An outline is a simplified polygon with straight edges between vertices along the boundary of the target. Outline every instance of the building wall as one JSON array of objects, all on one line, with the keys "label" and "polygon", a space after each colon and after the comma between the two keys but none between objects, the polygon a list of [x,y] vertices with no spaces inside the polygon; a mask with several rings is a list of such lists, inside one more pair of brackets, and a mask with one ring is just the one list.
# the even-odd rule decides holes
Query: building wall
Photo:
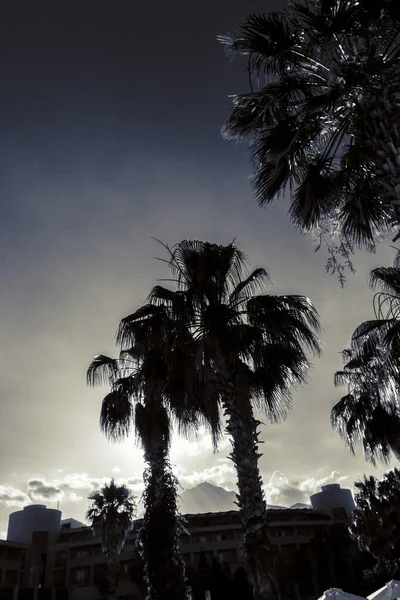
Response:
[{"label": "building wall", "polygon": [[[22,587],[31,586],[51,590],[50,600],[100,600],[100,595],[92,583],[96,570],[106,563],[99,540],[93,537],[92,531],[88,526],[73,529],[64,529],[59,532],[57,540],[53,543],[40,532],[32,537],[32,544],[17,544],[10,542],[0,542],[0,582],[11,588],[18,584]],[[229,564],[233,571],[244,564],[242,547],[243,543],[243,531],[238,511],[231,511],[223,513],[210,513],[185,516],[187,533],[181,538],[181,551],[186,564],[197,567],[201,551],[210,559],[214,557]],[[305,555],[311,547],[312,540],[318,537],[332,522],[328,516],[308,509],[269,510],[270,537],[278,555],[284,557],[300,551]],[[126,600],[140,600],[139,588],[131,580],[130,565],[134,561],[136,533],[141,523],[137,520],[133,532],[128,537],[120,559],[121,574],[117,597]],[[316,581],[310,579],[301,593],[296,589],[293,593],[293,599],[317,598],[320,593]]]}]

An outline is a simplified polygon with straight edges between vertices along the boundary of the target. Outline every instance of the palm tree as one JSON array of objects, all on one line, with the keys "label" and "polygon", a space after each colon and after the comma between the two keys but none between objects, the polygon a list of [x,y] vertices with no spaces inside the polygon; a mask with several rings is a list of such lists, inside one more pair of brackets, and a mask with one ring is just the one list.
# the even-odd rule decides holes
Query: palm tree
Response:
[{"label": "palm tree", "polygon": [[332,410],[331,417],[332,424],[346,440],[353,452],[356,444],[361,442],[367,459],[374,463],[377,459],[387,463],[392,453],[400,460],[400,406],[398,401],[400,380],[399,362],[400,356],[400,257],[398,253],[392,268],[376,268],[371,273],[371,284],[373,289],[381,288],[374,295],[374,305],[375,319],[364,322],[356,328],[352,336],[351,349],[344,352],[346,363],[343,371],[336,373],[334,382],[338,385],[348,384],[349,388],[348,393]]},{"label": "palm tree", "polygon": [[101,489],[94,492],[90,495],[91,505],[86,514],[86,518],[93,528],[93,533],[101,538],[103,552],[106,556],[107,566],[107,598],[116,598],[116,592],[118,585],[118,568],[119,556],[124,546],[126,538],[132,528],[136,510],[135,500],[130,490],[124,485],[116,485],[113,478],[109,484],[105,484]]},{"label": "palm tree", "polygon": [[400,417],[394,396],[390,395],[385,383],[386,374],[380,363],[376,359],[371,348],[364,348],[364,353],[360,355],[350,349],[344,351],[343,355],[347,363],[342,371],[335,372],[335,386],[348,385],[348,393],[331,409],[331,424],[344,439],[354,455],[357,444],[362,444],[365,458],[375,465],[377,460],[388,463],[393,453],[400,460]]},{"label": "palm tree", "polygon": [[327,265],[334,269],[338,264],[337,254],[349,257],[354,246],[373,249],[377,238],[400,221],[400,133],[398,127],[400,119],[400,9],[397,0],[300,0],[291,2],[289,7],[267,15],[251,14],[236,33],[218,37],[230,54],[247,56],[250,92],[233,96],[233,109],[223,131],[225,138],[248,141],[254,165],[253,185],[260,206],[267,205],[290,188],[291,193],[290,218],[296,227],[314,231],[321,239],[327,232],[340,241]]},{"label": "palm tree", "polygon": [[212,401],[208,406],[203,405],[203,384],[198,381],[187,359],[187,335],[182,326],[171,319],[164,307],[147,304],[121,321],[116,341],[121,347],[119,358],[115,359],[102,355],[95,357],[88,369],[87,380],[92,385],[107,383],[112,389],[103,400],[100,417],[100,427],[109,439],[115,441],[126,438],[133,428],[143,448],[146,465],[144,502],[145,512],[143,524],[138,537],[138,548],[144,563],[144,576],[148,592],[147,600],[190,600],[191,593],[186,580],[184,563],[179,553],[179,537],[183,530],[183,524],[179,515],[177,496],[177,481],[172,472],[169,460],[172,422],[176,421],[182,434],[204,422],[206,417],[211,424],[215,443],[218,439],[220,430],[218,409]]},{"label": "palm tree", "polygon": [[226,431],[232,442],[231,458],[236,467],[238,479],[238,503],[244,528],[244,544],[248,574],[253,587],[255,600],[269,600],[279,595],[274,574],[274,559],[268,537],[266,506],[258,462],[261,455],[258,450],[260,422],[255,418],[254,411],[262,409],[273,423],[285,416],[291,405],[291,388],[295,383],[304,382],[309,364],[305,351],[320,353],[316,333],[319,329],[318,316],[311,302],[303,296],[279,296],[257,293],[266,289],[270,282],[269,274],[261,267],[248,274],[246,256],[233,244],[222,246],[206,242],[185,240],[171,249],[166,246],[169,253],[169,264],[177,287],[173,290],[157,285],[150,294],[150,303],[158,307],[162,306],[191,338],[187,353],[188,359],[193,361],[203,388],[204,403],[221,405],[227,420]]}]

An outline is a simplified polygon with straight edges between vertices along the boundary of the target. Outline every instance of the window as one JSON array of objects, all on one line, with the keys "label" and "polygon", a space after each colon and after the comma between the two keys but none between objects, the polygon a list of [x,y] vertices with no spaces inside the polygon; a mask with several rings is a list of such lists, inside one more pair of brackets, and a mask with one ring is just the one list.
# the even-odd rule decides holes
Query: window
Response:
[{"label": "window", "polygon": [[65,586],[66,574],[66,570],[64,569],[59,569],[54,572],[54,586],[57,587],[63,587]]},{"label": "window", "polygon": [[278,528],[277,533],[279,537],[293,536],[294,534],[294,528],[292,527],[280,527],[282,528]]},{"label": "window", "polygon": [[32,534],[32,545],[47,545],[48,543],[49,533],[46,531],[34,531]]},{"label": "window", "polygon": [[71,583],[74,584],[84,584],[89,582],[90,578],[90,569],[89,565],[84,567],[71,569]]},{"label": "window", "polygon": [[6,570],[5,577],[5,585],[17,585],[18,581],[18,571],[16,570]]},{"label": "window", "polygon": [[89,547],[85,547],[81,548],[77,548],[75,551],[75,554],[76,558],[91,556],[91,548]]},{"label": "window", "polygon": [[60,567],[65,565],[67,561],[67,552],[68,551],[64,550],[56,553],[55,564],[56,567]]},{"label": "window", "polygon": [[7,560],[12,561],[19,561],[21,557],[21,550],[18,548],[8,547],[7,550]]},{"label": "window", "polygon": [[199,543],[204,544],[202,543],[207,543],[209,540],[209,536],[205,535],[200,535],[199,538]]},{"label": "window", "polygon": [[226,539],[226,534],[216,534],[215,538],[217,542],[218,541],[225,541]]}]

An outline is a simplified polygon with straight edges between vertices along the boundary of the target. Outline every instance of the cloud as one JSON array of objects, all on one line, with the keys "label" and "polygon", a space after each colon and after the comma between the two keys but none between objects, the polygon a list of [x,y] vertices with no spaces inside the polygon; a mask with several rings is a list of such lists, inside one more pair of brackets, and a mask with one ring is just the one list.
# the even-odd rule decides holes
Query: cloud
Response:
[{"label": "cloud", "polygon": [[320,478],[310,477],[301,480],[291,479],[281,472],[275,471],[270,478],[268,482],[264,484],[264,490],[269,504],[288,506],[298,503],[310,504],[310,496],[315,493],[321,490],[321,486],[331,483],[341,483],[348,479],[348,475],[342,475],[338,472],[334,471],[329,475]]},{"label": "cloud", "polygon": [[116,473],[120,473],[121,471],[121,469],[117,466],[113,468],[112,467],[111,472]]},{"label": "cloud", "polygon": [[47,485],[44,481],[38,480],[30,480],[28,483],[28,489],[27,493],[29,497],[33,500],[54,500],[59,498],[61,494],[61,490],[53,485]]},{"label": "cloud", "polygon": [[30,503],[30,499],[28,495],[22,491],[11,486],[0,485],[0,505],[9,507],[22,508],[26,504]]},{"label": "cloud", "polygon": [[224,463],[215,465],[191,472],[189,472],[184,468],[178,465],[174,466],[173,470],[183,488],[189,488],[205,481],[228,489],[232,489],[232,484],[231,482],[236,480],[236,472],[234,466],[225,461]]}]

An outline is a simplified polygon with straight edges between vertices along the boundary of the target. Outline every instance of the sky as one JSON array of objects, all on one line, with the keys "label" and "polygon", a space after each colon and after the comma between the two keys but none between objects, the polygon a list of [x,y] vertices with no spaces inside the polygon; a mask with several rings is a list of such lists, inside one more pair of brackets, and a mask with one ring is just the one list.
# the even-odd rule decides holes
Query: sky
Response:
[{"label": "sky", "polygon": [[[54,508],[59,500],[64,517],[83,518],[90,490],[113,477],[129,484],[139,496],[142,489],[142,452],[132,439],[120,444],[110,444],[99,431],[98,419],[103,390],[86,388],[85,369],[95,354],[115,352],[114,337],[119,320],[141,305],[158,278],[169,277],[164,263],[153,259],[164,255],[153,236],[171,245],[187,237],[222,243],[235,241],[250,257],[254,267],[267,267],[274,280],[272,292],[309,295],[319,311],[323,326],[323,357],[315,361],[309,384],[294,393],[295,407],[284,424],[262,426],[263,454],[260,464],[269,503],[288,505],[305,500],[325,482],[338,481],[348,487],[364,473],[381,475],[386,468],[368,465],[360,452],[354,458],[330,426],[329,411],[341,395],[333,386],[333,372],[341,367],[340,350],[347,346],[352,329],[373,314],[367,274],[371,268],[393,262],[393,250],[387,241],[376,254],[356,256],[357,273],[349,277],[344,289],[324,270],[325,256],[314,252],[312,241],[289,226],[286,203],[281,201],[266,211],[257,207],[249,181],[251,169],[246,148],[223,140],[220,131],[231,105],[230,94],[248,91],[243,62],[228,60],[215,36],[235,28],[251,10],[273,10],[279,3],[238,0],[205,1],[194,4],[178,0],[148,3],[62,0],[58,2],[15,0],[0,5],[0,70],[3,90],[0,96],[0,336],[0,537],[4,537],[8,514],[30,502],[42,502]],[[213,455],[208,434],[201,430],[195,440],[174,439],[170,457],[184,489],[206,480],[233,490],[236,476],[228,456],[229,440],[222,442],[219,454]]]}]

